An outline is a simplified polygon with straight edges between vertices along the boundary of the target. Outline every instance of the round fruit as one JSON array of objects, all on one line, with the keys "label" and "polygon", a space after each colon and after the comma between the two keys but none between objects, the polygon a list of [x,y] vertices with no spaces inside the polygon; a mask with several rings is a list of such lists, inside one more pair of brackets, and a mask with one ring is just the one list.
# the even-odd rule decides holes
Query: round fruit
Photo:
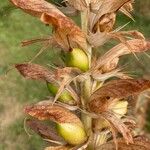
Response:
[{"label": "round fruit", "polygon": [[62,124],[57,124],[57,130],[61,137],[62,136],[66,142],[72,145],[78,145],[84,143],[87,139],[87,138],[84,128],[74,123],[60,123]]},{"label": "round fruit", "polygon": [[[74,104],[75,101],[74,100],[70,94],[67,90],[64,90],[60,96],[58,100],[64,103],[73,104]],[[48,89],[52,96],[56,96],[56,95],[58,91],[58,86],[53,83],[48,83],[47,81],[47,85]]]},{"label": "round fruit", "polygon": [[66,66],[71,67],[76,67],[85,72],[86,71],[89,69],[89,62],[88,57],[84,51],[78,48],[73,48],[71,52],[64,52],[63,55],[63,59],[66,65]]}]

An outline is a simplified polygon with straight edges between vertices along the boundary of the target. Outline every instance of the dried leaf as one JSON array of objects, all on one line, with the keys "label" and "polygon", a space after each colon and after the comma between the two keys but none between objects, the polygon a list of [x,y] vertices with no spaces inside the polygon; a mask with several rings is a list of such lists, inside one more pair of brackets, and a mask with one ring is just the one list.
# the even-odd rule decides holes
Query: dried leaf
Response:
[{"label": "dried leaf", "polygon": [[[79,47],[85,50],[86,50],[87,47],[86,38],[84,34],[81,30],[72,20],[67,17],[58,9],[53,5],[43,0],[35,0],[37,1],[29,0],[11,0],[14,5],[22,9],[31,15],[39,17],[43,23],[47,24],[51,24],[54,26],[55,32],[53,36],[54,40],[65,50],[70,50],[70,48]],[[64,25],[65,23],[65,27]]]},{"label": "dried leaf", "polygon": [[143,39],[144,40],[145,39],[144,35],[140,32],[136,30],[131,30],[127,31],[119,31],[115,33],[113,33],[117,36],[127,36],[127,37],[131,36],[135,38],[136,39]]},{"label": "dried leaf", "polygon": [[40,0],[10,0],[15,6],[32,15],[40,18],[43,13],[50,13],[54,12],[59,14],[62,15],[64,14],[53,5],[47,2],[48,1]]},{"label": "dried leaf", "polygon": [[89,104],[89,107],[92,112],[99,113],[103,112],[108,110],[109,106],[110,106],[114,99],[118,99],[116,100],[122,99],[128,97],[132,95],[139,94],[145,90],[149,89],[150,87],[150,82],[149,80],[139,79],[121,79],[119,80],[113,80],[107,83],[102,87],[95,92],[93,94],[90,98],[91,100]]},{"label": "dried leaf", "polygon": [[27,126],[29,126],[29,127],[43,138],[45,139],[49,139],[53,141],[57,141],[57,143],[66,144],[64,140],[59,136],[58,135],[54,128],[47,126],[39,121],[38,120],[28,119],[26,121]]},{"label": "dried leaf", "polygon": [[[150,141],[147,137],[143,136],[138,136],[134,138],[134,143],[130,144],[127,145],[123,139],[118,139],[118,144],[119,148],[117,149],[122,150],[150,150]],[[115,150],[116,147],[115,146],[113,141],[109,141],[111,142],[108,142],[96,148],[96,150]]]},{"label": "dried leaf", "polygon": [[104,68],[108,68],[109,70],[109,65],[110,67],[113,63],[114,68],[117,66],[118,62],[117,60],[115,65],[114,62],[114,60],[118,58],[123,55],[130,54],[131,52],[136,53],[140,53],[146,51],[150,48],[149,43],[150,42],[148,42],[143,39],[132,39],[134,40],[128,40],[127,42],[130,47],[131,47],[131,51],[128,46],[122,43],[121,43],[117,45],[111,49],[100,58],[98,59],[96,67],[94,67],[94,69],[98,69],[102,67]]},{"label": "dried leaf", "polygon": [[50,82],[54,81],[53,80],[54,75],[47,69],[39,65],[35,64],[30,64],[31,63],[27,64],[16,64],[15,66],[16,68],[20,73],[22,75],[26,78],[29,79],[38,80],[42,80]]},{"label": "dried leaf", "polygon": [[116,13],[108,13],[104,15],[103,15],[94,26],[92,31],[95,33],[98,31],[102,32],[106,32],[107,33],[111,31],[112,31],[114,25],[116,20]]},{"label": "dried leaf", "polygon": [[68,110],[67,109],[57,105],[58,104],[54,104],[50,103],[48,104],[38,104],[30,106],[27,106],[25,109],[25,113],[40,120],[51,120],[58,123],[74,123],[79,125],[82,126],[82,124],[80,120],[76,115],[72,113]]},{"label": "dried leaf", "polygon": [[114,13],[115,12],[121,8],[124,4],[130,1],[131,0],[105,0],[100,6],[99,10],[98,10],[96,15],[95,16],[95,17],[92,16],[90,23],[90,28],[91,32],[94,26],[99,20],[100,18],[106,14]]},{"label": "dried leaf", "polygon": [[112,129],[113,127],[114,129],[122,134],[124,139],[125,139],[125,140],[127,144],[132,143],[133,143],[133,139],[132,134],[129,128],[123,123],[121,119],[117,118],[116,115],[110,112],[103,112],[101,115],[112,125]]},{"label": "dried leaf", "polygon": [[99,81],[107,81],[105,80],[109,79],[113,77],[116,77],[122,79],[131,79],[131,77],[130,77],[126,74],[122,72],[121,71],[120,69],[116,69],[114,70],[110,70],[112,71],[103,74],[98,71],[96,72],[91,73],[92,77],[96,80]]},{"label": "dried leaf", "polygon": [[[41,18],[42,21],[47,24],[53,24],[51,25],[55,26],[55,32],[53,36],[54,38],[61,47],[66,50],[70,50],[70,48],[74,48],[79,47],[83,49],[84,50],[88,49],[87,48],[86,38],[84,33],[82,32],[80,28],[73,23],[73,21],[66,17],[61,16],[56,14],[52,14],[55,16],[50,15],[44,12]],[[65,23],[65,27],[64,25]]]}]

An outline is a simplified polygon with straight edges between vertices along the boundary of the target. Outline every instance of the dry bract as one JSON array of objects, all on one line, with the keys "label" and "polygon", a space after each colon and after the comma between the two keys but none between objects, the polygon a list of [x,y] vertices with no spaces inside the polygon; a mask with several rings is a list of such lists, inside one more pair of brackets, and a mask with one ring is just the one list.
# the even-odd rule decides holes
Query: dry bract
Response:
[{"label": "dry bract", "polygon": [[[117,139],[116,139],[118,131],[120,133],[121,133],[126,143],[126,144],[133,143],[133,136],[131,130],[129,128],[121,119],[117,118],[115,114],[109,111],[107,111],[102,113],[101,112],[101,116],[107,120],[110,124],[111,132],[112,130],[112,135],[116,144],[117,144]],[[127,122],[127,123],[131,123],[129,122],[131,121]]]},{"label": "dry bract", "polygon": [[[150,141],[147,137],[143,136],[138,136],[133,139],[134,141],[134,143],[133,144],[129,144],[127,145],[124,141],[123,139],[118,139],[118,147],[119,145],[118,149],[121,150],[149,150],[150,148]],[[115,146],[113,141],[112,141],[110,142],[109,142],[105,144],[104,144],[97,148],[97,150],[115,150]]]},{"label": "dry bract", "polygon": [[94,26],[93,28],[93,32],[95,33],[99,31],[100,32],[107,32],[105,33],[112,31],[114,25],[116,20],[116,13],[110,13],[103,15]]},{"label": "dry bract", "polygon": [[40,120],[51,120],[57,123],[74,123],[79,125],[82,126],[82,122],[80,120],[76,115],[72,113],[68,110],[62,107],[57,105],[58,104],[44,104],[46,105],[36,104],[38,105],[27,106],[25,109],[25,113],[31,116]]},{"label": "dry bract", "polygon": [[90,98],[91,102],[90,100],[89,106],[91,111],[96,113],[100,113],[108,110],[110,104],[113,103],[114,99],[118,99],[117,100],[121,99],[126,98],[132,95],[138,94],[149,88],[150,88],[150,82],[149,80],[139,79],[122,79],[118,80],[113,80],[107,83],[102,87],[95,92],[94,92]]},{"label": "dry bract", "polygon": [[28,79],[39,80],[49,81],[49,82],[54,80],[52,80],[54,76],[48,69],[47,69],[39,65],[35,64],[18,64],[14,66],[16,67],[16,68],[21,74],[22,75],[26,78]]},{"label": "dry bract", "polygon": [[[124,4],[130,1],[131,0],[107,0],[103,1],[103,2],[98,9],[96,15],[93,15],[91,16],[90,27],[91,32],[92,30],[95,25],[101,18],[102,17],[106,15],[107,14],[113,15],[112,14],[112,13],[116,13]],[[107,16],[106,17],[107,19]]]},{"label": "dry bract", "polygon": [[70,50],[70,48],[74,48],[79,47],[86,51],[87,47],[86,38],[84,34],[81,30],[72,20],[67,17],[59,10],[53,5],[43,0],[38,1],[28,0],[11,0],[13,4],[22,9],[26,12],[32,15],[40,18],[43,23],[47,24],[51,24],[54,26],[55,32],[53,36],[53,37],[60,46],[65,50]]},{"label": "dry bract", "polygon": [[[128,40],[127,43],[128,45],[126,45],[122,43],[119,44],[114,47],[107,52],[101,57],[97,60],[97,62],[96,66],[92,67],[95,69],[100,69],[101,67],[102,71],[104,69],[105,71],[110,71],[110,68],[113,69],[117,67],[119,57],[124,55],[129,54],[132,52],[135,53],[139,53],[147,51],[150,48],[149,43],[150,42],[143,40],[145,39],[135,39],[131,40]],[[131,47],[131,50],[129,49],[128,44]],[[112,66],[114,67],[109,67]],[[107,70],[106,69],[107,67]]]}]

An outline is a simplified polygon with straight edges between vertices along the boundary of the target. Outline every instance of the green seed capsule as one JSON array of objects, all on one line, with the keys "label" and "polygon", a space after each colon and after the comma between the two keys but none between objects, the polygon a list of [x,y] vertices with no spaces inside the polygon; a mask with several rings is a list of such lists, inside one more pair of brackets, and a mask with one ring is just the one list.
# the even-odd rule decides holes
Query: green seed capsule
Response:
[{"label": "green seed capsule", "polygon": [[84,143],[87,139],[87,138],[84,128],[74,123],[60,123],[62,124],[57,124],[57,130],[61,137],[62,136],[66,142],[72,145],[78,145]]},{"label": "green seed capsule", "polygon": [[85,72],[86,71],[89,69],[89,61],[87,56],[85,52],[82,50],[78,48],[73,48],[71,52],[63,53],[62,56],[63,54],[63,59],[66,65],[66,66],[71,67],[76,67]]},{"label": "green seed capsule", "polygon": [[[64,103],[73,104],[76,102],[74,100],[68,91],[66,90],[64,90],[60,96],[58,100]],[[47,81],[47,85],[48,89],[52,96],[56,96],[56,95],[58,91],[58,86],[53,83],[48,83]]]}]

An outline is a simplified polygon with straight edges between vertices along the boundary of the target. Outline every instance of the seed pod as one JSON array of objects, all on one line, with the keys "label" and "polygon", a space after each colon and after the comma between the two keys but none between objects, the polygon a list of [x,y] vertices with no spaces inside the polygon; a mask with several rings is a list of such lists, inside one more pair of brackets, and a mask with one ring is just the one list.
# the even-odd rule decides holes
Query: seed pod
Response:
[{"label": "seed pod", "polygon": [[[58,100],[64,103],[73,104],[75,104],[75,102],[73,98],[70,93],[66,90],[64,90],[60,96]],[[58,86],[56,84],[47,82],[47,87],[49,91],[52,96],[56,96],[56,95],[58,91]]]},{"label": "seed pod", "polygon": [[87,136],[82,122],[81,121],[75,114],[71,112],[67,109],[60,106],[56,104],[48,103],[43,103],[45,102],[34,105],[28,106],[25,109],[25,113],[39,120],[50,120],[56,123],[56,128],[57,132],[68,144],[73,145],[79,145],[83,143],[87,140]]},{"label": "seed pod", "polygon": [[78,145],[84,143],[87,139],[87,137],[85,131],[83,127],[77,124],[73,123],[60,123],[62,124],[57,124],[57,130],[61,137],[62,137],[66,140],[65,141],[72,145]]},{"label": "seed pod", "polygon": [[73,48],[71,52],[62,52],[62,58],[64,62],[66,65],[66,66],[71,67],[76,67],[85,72],[86,71],[89,69],[89,62],[88,57],[83,50],[82,50],[78,48]]}]

